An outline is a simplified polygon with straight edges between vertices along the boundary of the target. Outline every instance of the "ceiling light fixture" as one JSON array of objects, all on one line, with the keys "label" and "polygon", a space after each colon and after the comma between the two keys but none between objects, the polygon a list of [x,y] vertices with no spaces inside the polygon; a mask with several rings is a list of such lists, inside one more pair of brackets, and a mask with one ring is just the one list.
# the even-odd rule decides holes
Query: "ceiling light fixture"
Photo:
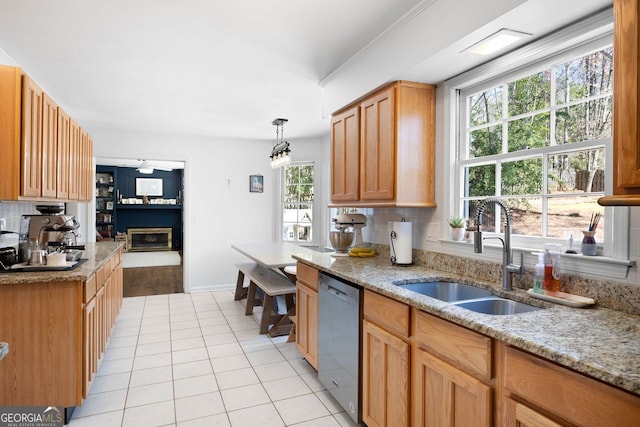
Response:
[{"label": "ceiling light fixture", "polygon": [[274,146],[272,149],[270,157],[271,161],[271,168],[275,169],[290,163],[291,161],[289,143],[284,140],[283,125],[288,122],[288,119],[278,118],[273,120],[272,124],[276,126],[276,141]]},{"label": "ceiling light fixture", "polygon": [[141,164],[137,169],[138,172],[144,174],[153,174],[154,170],[154,169],[146,160],[142,160]]},{"label": "ceiling light fixture", "polygon": [[499,51],[505,47],[530,36],[532,34],[506,29],[503,28],[471,46],[463,50],[461,53],[471,53],[481,55],[487,55]]}]

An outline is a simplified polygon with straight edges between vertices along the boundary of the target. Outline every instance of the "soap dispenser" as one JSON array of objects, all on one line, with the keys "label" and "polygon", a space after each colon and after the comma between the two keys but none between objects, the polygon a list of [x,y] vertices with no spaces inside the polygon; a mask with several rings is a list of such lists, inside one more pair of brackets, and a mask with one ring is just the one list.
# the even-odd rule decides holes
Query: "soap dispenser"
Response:
[{"label": "soap dispenser", "polygon": [[537,253],[538,257],[538,260],[534,270],[533,292],[543,294],[544,292],[543,283],[544,279],[545,267],[545,263],[544,259],[545,253],[541,252]]}]

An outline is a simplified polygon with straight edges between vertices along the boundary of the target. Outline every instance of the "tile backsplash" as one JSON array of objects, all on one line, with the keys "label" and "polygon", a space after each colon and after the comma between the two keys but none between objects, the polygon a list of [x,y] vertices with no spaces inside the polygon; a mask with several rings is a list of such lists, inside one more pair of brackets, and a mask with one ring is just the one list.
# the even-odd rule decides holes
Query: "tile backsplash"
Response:
[{"label": "tile backsplash", "polygon": [[18,232],[19,231],[21,216],[24,214],[38,214],[38,212],[35,208],[36,204],[35,202],[10,202],[0,201],[0,218],[6,218],[6,230]]}]

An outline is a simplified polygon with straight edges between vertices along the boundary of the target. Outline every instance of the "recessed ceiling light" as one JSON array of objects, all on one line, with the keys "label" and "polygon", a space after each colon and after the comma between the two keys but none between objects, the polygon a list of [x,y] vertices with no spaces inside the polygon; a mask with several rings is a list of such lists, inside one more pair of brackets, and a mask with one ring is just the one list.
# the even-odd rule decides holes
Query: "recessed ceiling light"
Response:
[{"label": "recessed ceiling light", "polygon": [[520,40],[531,36],[531,34],[507,29],[500,29],[500,30],[480,41],[462,51],[461,53],[471,53],[481,55],[487,55],[500,50],[507,46]]}]

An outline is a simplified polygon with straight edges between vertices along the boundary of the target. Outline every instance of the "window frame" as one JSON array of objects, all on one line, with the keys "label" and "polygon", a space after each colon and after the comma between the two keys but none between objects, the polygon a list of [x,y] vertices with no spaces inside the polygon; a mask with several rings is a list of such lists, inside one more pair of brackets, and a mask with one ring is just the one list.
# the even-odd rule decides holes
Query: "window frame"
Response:
[{"label": "window frame", "polygon": [[[459,213],[460,194],[463,194],[462,174],[457,173],[458,169],[460,130],[459,120],[461,91],[498,78],[507,79],[508,75],[522,74],[522,69],[536,63],[538,67],[545,62],[558,62],[559,57],[575,57],[577,50],[582,47],[585,51],[594,50],[612,42],[613,32],[613,12],[611,8],[607,9],[513,51],[452,78],[441,84],[443,121],[443,140],[450,141],[443,153],[445,169],[442,176],[452,176],[445,184],[442,219]],[[603,243],[604,256],[592,257],[584,257],[580,255],[563,255],[566,272],[580,276],[593,277],[604,277],[623,280],[627,277],[628,269],[633,263],[629,258],[629,209],[625,207],[606,208],[606,237]],[[511,242],[515,250],[524,251],[527,268],[535,265],[537,258],[531,253],[541,248],[543,243],[541,238],[518,237]],[[441,242],[453,252],[474,257],[472,245],[450,242],[448,238],[440,238]],[[502,256],[502,249],[499,244],[493,245],[487,242],[488,251],[481,257],[499,260]],[[612,142],[608,141],[605,147],[605,170],[613,170],[612,149]],[[441,236],[449,236],[446,220],[441,223]],[[605,193],[610,194],[612,190],[612,180],[608,179],[605,186]],[[554,240],[566,243],[561,239]]]},{"label": "window frame", "polygon": [[[280,168],[278,175],[279,179],[279,184],[277,206],[278,205],[276,230],[277,236],[277,240],[281,242],[286,242],[302,246],[317,246],[320,225],[317,217],[318,209],[318,196],[317,192],[318,178],[318,173],[317,166],[315,161],[300,161],[293,162]],[[286,192],[286,177],[285,175],[286,167],[291,167],[293,166],[298,167],[309,166],[313,166],[313,177],[314,195],[311,207],[312,216],[311,221],[312,239],[307,241],[291,240],[286,240],[283,238],[284,212],[284,207],[285,203],[284,199]]]}]

